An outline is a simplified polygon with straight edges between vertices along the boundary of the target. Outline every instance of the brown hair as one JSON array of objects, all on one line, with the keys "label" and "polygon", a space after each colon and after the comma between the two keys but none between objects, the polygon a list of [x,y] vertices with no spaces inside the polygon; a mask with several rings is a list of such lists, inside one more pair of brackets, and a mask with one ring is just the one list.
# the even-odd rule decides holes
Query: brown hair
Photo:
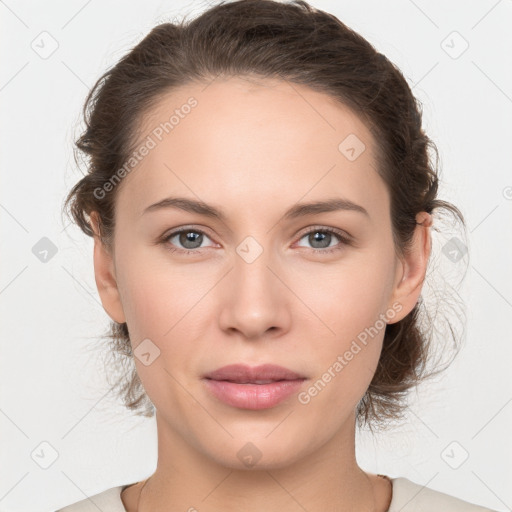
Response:
[{"label": "brown hair", "polygon": [[[351,108],[369,128],[377,144],[377,169],[390,191],[393,234],[396,252],[400,256],[408,250],[416,224],[415,215],[423,210],[429,213],[443,209],[464,223],[463,215],[454,205],[436,198],[438,190],[438,150],[422,129],[422,109],[399,69],[362,37],[332,15],[314,8],[302,0],[285,3],[269,0],[240,0],[219,3],[193,20],[159,24],[115,65],[101,76],[87,96],[83,110],[86,129],[76,142],[75,159],[79,150],[87,157],[88,172],[70,191],[65,203],[74,220],[87,235],[94,236],[89,220],[91,212],[98,211],[100,236],[107,248],[111,247],[115,221],[114,214],[116,187],[100,197],[94,192],[103,187],[125,163],[136,143],[136,137],[143,114],[167,92],[191,82],[208,82],[218,76],[251,76],[282,79],[326,93]],[[357,419],[362,423],[386,423],[401,416],[406,393],[413,385],[445,368],[427,369],[434,326],[421,297],[413,310],[401,321],[386,326],[382,352],[373,380],[357,408]],[[145,392],[135,369],[127,325],[111,322],[109,336],[112,340],[111,355],[125,369],[118,382],[119,394],[128,408],[146,416],[154,415],[154,407]],[[428,316],[424,326],[420,321],[422,312]],[[435,166],[431,161],[430,149],[436,154]]]}]

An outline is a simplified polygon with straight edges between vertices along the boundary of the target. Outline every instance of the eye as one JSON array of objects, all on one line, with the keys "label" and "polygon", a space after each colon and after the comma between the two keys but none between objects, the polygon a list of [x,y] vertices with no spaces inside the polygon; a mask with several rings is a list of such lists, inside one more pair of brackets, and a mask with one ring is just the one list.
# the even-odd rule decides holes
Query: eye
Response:
[{"label": "eye", "polygon": [[182,228],[182,229],[175,231],[164,236],[161,241],[169,251],[173,252],[176,251],[184,253],[198,253],[203,248],[208,246],[202,246],[202,243],[209,238],[204,232],[198,229],[188,228]]},{"label": "eye", "polygon": [[[317,253],[329,253],[343,249],[343,246],[353,244],[349,236],[341,231],[333,228],[315,227],[302,235],[300,239],[301,240],[307,237],[307,242],[313,246],[313,251]],[[336,238],[340,243],[336,244]]]},{"label": "eye", "polygon": [[[207,247],[214,247],[213,243],[209,245],[203,245],[204,240],[211,240],[205,232],[199,229],[185,227],[165,235],[160,241],[166,249],[172,252],[179,252],[185,254],[198,254],[203,249]],[[302,235],[300,240],[307,238],[307,242],[311,244],[313,252],[325,254],[340,250],[347,245],[352,245],[351,237],[342,231],[334,228],[318,227],[314,227]]]}]

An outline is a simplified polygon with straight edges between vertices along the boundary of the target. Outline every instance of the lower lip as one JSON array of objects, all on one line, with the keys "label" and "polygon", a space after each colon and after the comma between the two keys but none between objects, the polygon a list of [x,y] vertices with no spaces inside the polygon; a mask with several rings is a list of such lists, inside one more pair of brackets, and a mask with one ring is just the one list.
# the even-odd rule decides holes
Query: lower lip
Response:
[{"label": "lower lip", "polygon": [[267,409],[275,406],[291,395],[299,391],[305,379],[277,381],[267,384],[243,384],[226,381],[218,381],[210,379],[203,379],[209,391],[218,399],[227,404],[238,408],[256,410]]}]

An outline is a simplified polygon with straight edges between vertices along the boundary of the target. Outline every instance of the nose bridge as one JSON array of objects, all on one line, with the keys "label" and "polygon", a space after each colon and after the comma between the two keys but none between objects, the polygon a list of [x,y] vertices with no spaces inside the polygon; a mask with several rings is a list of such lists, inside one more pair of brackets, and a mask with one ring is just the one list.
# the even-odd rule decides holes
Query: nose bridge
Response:
[{"label": "nose bridge", "polygon": [[269,269],[272,265],[273,256],[268,246],[265,248],[252,236],[247,238],[236,247],[236,255],[234,261],[233,277],[236,293],[240,293],[244,295],[249,295],[255,300],[261,299],[261,296],[268,295],[268,299],[271,299],[273,294],[272,290],[273,286],[272,280],[276,278]]},{"label": "nose bridge", "polygon": [[274,268],[277,264],[278,258],[273,257],[271,250],[263,247],[254,236],[247,236],[235,249],[233,267],[228,277],[229,281],[222,305],[219,318],[223,329],[236,329],[246,336],[251,338],[261,336],[270,328],[285,327],[289,314],[287,306],[288,298],[286,294],[286,289],[275,274],[280,270]]}]

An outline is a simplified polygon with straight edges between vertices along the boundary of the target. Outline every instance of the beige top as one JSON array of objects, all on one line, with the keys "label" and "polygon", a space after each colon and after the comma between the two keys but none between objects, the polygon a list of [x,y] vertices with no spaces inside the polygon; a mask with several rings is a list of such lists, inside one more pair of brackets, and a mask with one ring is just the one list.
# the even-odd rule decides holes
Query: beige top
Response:
[{"label": "beige top", "polygon": [[[391,478],[392,484],[392,498],[388,512],[497,512],[490,509],[473,504],[443,493],[436,491],[415,483],[403,477]],[[137,482],[115,487],[102,492],[96,495],[60,509],[55,512],[99,512],[126,512],[120,496],[123,489]]]}]

